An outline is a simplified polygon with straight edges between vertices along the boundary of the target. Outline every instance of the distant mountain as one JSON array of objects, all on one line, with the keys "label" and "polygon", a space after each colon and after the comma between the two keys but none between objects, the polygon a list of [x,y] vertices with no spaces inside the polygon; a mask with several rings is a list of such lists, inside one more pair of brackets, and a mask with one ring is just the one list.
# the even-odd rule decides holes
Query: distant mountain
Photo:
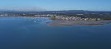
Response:
[{"label": "distant mountain", "polygon": [[87,13],[104,13],[111,12],[111,11],[92,11],[80,10],[67,10],[55,11],[48,11],[44,9],[24,9],[26,10],[22,9],[11,9],[13,10],[9,9],[5,10],[6,9],[0,9],[0,13],[4,12],[7,13],[11,12],[11,13],[15,12],[13,13],[23,13],[21,12],[25,13],[23,12],[29,12],[27,13],[31,12],[29,13],[33,12],[37,12],[50,13],[67,13],[71,14],[76,13],[74,14],[79,13],[84,13],[82,14]]}]

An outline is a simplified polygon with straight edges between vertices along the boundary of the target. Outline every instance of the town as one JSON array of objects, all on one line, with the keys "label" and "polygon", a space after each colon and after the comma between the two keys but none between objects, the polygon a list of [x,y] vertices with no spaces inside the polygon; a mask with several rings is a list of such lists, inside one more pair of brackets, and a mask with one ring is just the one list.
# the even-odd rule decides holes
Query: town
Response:
[{"label": "town", "polygon": [[111,20],[111,12],[109,11],[91,11],[77,10],[65,10],[63,11],[38,11],[40,12],[32,11],[27,12],[23,11],[0,11],[0,16],[20,16],[33,17],[54,17],[58,19],[58,18],[61,19],[65,19],[69,20],[74,19],[74,21],[76,17],[76,20],[95,20],[93,19],[98,20],[102,19],[107,20]]}]

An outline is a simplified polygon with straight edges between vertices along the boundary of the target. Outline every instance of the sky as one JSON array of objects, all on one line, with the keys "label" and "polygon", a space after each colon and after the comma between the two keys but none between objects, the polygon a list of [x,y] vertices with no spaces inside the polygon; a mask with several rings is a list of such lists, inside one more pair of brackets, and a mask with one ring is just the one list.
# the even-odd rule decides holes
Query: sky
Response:
[{"label": "sky", "polygon": [[30,9],[36,9],[37,7],[37,9],[52,10],[85,10],[100,11],[111,11],[111,0],[0,0],[0,9],[17,9],[18,8],[27,9],[25,8]]}]

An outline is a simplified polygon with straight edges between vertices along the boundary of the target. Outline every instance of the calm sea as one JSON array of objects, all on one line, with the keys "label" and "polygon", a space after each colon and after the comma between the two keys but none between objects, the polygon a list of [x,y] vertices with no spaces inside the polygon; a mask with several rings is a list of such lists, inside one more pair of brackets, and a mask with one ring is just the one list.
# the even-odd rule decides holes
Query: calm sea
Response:
[{"label": "calm sea", "polygon": [[73,21],[57,20],[52,20],[48,17],[0,17],[0,49],[111,49],[111,25],[110,20],[94,21]]}]

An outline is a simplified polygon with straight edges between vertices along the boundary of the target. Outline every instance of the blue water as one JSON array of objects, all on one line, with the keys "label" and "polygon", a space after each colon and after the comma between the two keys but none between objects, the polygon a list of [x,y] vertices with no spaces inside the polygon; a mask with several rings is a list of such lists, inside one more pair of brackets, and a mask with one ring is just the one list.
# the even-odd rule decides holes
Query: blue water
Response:
[{"label": "blue water", "polygon": [[47,17],[0,17],[0,49],[111,49],[111,25],[110,23],[102,25],[82,25],[66,26],[51,26],[46,23],[50,21],[53,21],[51,20]]}]

